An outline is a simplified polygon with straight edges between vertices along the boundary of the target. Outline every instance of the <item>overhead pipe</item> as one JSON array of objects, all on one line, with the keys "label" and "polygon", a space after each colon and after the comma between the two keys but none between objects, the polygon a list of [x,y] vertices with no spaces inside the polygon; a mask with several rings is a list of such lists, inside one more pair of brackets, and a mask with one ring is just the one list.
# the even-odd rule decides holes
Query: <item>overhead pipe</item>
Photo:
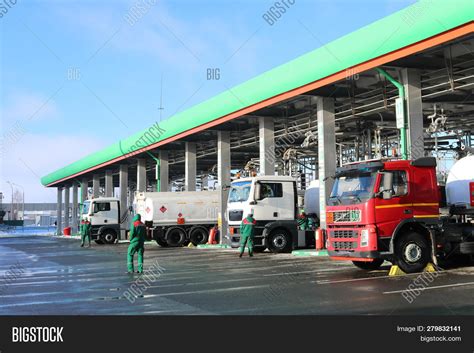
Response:
[{"label": "overhead pipe", "polygon": [[147,151],[146,152],[156,163],[156,172],[157,188],[157,192],[160,192],[161,190],[160,171],[160,159],[155,157],[151,152]]},{"label": "overhead pipe", "polygon": [[393,77],[384,70],[380,68],[376,68],[377,72],[378,72],[392,83],[398,90],[399,94],[399,98],[402,100],[402,105],[403,127],[400,128],[400,135],[401,145],[400,147],[401,151],[402,159],[407,160],[408,158],[407,152],[408,148],[407,143],[406,129],[407,121],[406,117],[405,100],[405,90],[404,86],[400,82],[396,81]]}]

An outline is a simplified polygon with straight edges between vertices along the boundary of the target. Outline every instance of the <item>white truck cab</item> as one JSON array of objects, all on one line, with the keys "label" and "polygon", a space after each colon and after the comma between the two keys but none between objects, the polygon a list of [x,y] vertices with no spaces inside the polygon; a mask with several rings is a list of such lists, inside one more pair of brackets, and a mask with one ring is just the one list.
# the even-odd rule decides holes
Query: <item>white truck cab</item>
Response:
[{"label": "white truck cab", "polygon": [[88,219],[91,224],[91,238],[100,244],[101,243],[113,244],[118,237],[120,230],[120,203],[119,199],[110,197],[101,197],[99,198],[95,198],[84,201],[82,208],[81,220],[84,219]]},{"label": "white truck cab", "polygon": [[255,229],[254,246],[256,250],[263,250],[267,248],[273,252],[287,252],[297,247],[304,247],[314,242],[314,231],[312,236],[306,232],[298,232],[297,220],[298,214],[296,180],[288,176],[257,176],[238,179],[232,182],[229,193],[227,209],[227,218],[229,227],[228,234],[233,247],[238,247],[240,239],[240,225],[242,221],[248,214],[252,214],[257,223]]}]

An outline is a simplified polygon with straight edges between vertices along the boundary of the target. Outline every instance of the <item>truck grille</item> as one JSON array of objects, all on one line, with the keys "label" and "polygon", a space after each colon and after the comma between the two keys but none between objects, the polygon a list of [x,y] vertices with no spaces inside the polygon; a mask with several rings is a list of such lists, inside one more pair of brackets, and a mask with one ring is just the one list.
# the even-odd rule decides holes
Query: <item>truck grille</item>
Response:
[{"label": "truck grille", "polygon": [[342,211],[337,211],[333,212],[333,221],[334,223],[343,222],[360,222],[361,218],[361,214],[360,210],[346,210]]},{"label": "truck grille", "polygon": [[335,250],[352,250],[357,248],[357,242],[347,241],[337,241],[332,243]]},{"label": "truck grille", "polygon": [[243,211],[241,210],[230,210],[229,213],[229,221],[241,221],[243,216]]},{"label": "truck grille", "polygon": [[357,238],[358,236],[358,232],[354,230],[334,230],[330,232],[332,238]]}]

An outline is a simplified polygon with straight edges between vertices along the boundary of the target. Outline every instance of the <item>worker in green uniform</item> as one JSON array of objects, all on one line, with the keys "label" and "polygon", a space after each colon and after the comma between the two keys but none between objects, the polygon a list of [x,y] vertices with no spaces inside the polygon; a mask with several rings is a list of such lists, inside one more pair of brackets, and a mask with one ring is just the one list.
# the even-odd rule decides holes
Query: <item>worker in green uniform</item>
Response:
[{"label": "worker in green uniform", "polygon": [[240,256],[241,258],[245,250],[245,246],[247,245],[250,258],[253,256],[253,240],[255,229],[256,221],[253,217],[253,214],[250,213],[241,223],[240,228],[241,242],[239,258]]},{"label": "worker in green uniform", "polygon": [[305,212],[303,212],[298,216],[298,220],[297,221],[299,230],[309,230],[309,219]]},{"label": "worker in green uniform", "polygon": [[91,231],[91,224],[89,220],[85,219],[84,218],[81,222],[80,231],[81,229],[81,247],[84,247],[85,240],[87,239],[88,243],[88,247],[92,246],[91,245],[90,235]]},{"label": "worker in green uniform", "polygon": [[84,219],[81,219],[79,226],[79,233],[81,237],[81,241],[82,239],[83,231]]},{"label": "worker in green uniform", "polygon": [[134,273],[134,257],[135,253],[138,253],[138,269],[137,273],[143,273],[143,264],[144,244],[146,236],[146,229],[145,225],[141,221],[141,217],[138,213],[133,219],[131,225],[129,234],[130,240],[130,244],[128,248],[127,261],[128,273]]}]

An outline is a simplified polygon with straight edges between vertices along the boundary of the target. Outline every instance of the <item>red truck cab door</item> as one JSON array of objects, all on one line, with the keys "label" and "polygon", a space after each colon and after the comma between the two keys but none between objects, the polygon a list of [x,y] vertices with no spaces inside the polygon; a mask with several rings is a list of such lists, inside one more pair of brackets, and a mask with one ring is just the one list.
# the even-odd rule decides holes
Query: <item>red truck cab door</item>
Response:
[{"label": "red truck cab door", "polygon": [[439,217],[439,209],[440,195],[436,177],[436,169],[434,168],[420,167],[414,166],[411,168],[412,184],[414,188],[413,205],[414,212],[413,217],[420,221],[427,222],[430,220],[437,220]]},{"label": "red truck cab door", "polygon": [[[380,196],[375,198],[375,221],[377,225],[379,238],[391,237],[395,229],[403,220],[413,218],[414,213],[413,206],[413,193],[411,179],[412,177],[409,172],[409,166],[397,163],[393,163],[393,165],[388,166],[383,170],[386,172],[391,172],[393,176],[393,184],[392,197],[389,199],[384,199]],[[384,173],[379,173],[375,187],[376,192],[382,191]]]}]

